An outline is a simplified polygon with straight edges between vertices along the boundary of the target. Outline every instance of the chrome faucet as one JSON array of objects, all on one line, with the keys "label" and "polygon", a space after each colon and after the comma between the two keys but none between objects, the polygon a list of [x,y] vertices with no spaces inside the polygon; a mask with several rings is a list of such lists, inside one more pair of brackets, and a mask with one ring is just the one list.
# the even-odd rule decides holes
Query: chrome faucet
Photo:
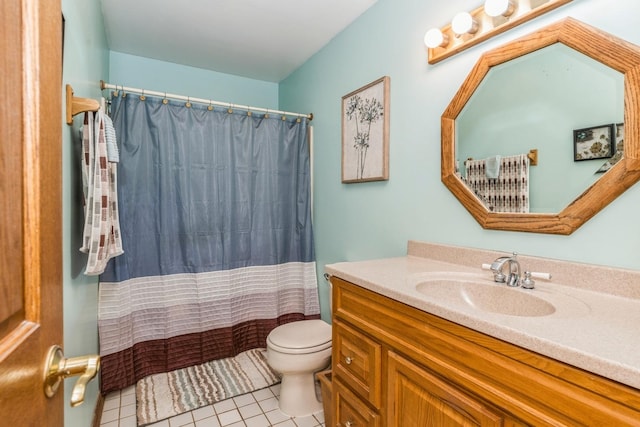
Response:
[{"label": "chrome faucet", "polygon": [[[511,287],[517,287],[520,283],[520,276],[521,272],[520,265],[517,259],[517,253],[514,252],[512,256],[505,256],[497,258],[491,265],[491,270],[494,274],[494,279],[496,282],[505,283]],[[506,263],[509,267],[507,276],[504,274],[503,270]]]}]

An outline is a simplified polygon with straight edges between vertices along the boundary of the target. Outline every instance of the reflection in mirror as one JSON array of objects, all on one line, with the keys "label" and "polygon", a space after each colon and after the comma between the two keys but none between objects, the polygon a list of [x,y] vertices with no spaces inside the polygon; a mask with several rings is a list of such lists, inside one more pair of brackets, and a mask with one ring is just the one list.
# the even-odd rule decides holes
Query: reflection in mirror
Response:
[{"label": "reflection in mirror", "polygon": [[[624,79],[621,73],[558,42],[544,48],[491,68],[456,119],[456,159],[459,172],[465,181],[465,160],[470,159],[491,159],[498,155],[502,157],[527,153],[532,149],[538,149],[538,165],[529,167],[529,212],[558,213],[603,175],[597,172],[608,158],[585,161],[574,161],[573,130],[597,127],[623,122],[624,109]],[[604,144],[615,145],[615,141],[607,140]]]},{"label": "reflection in mirror", "polygon": [[[640,180],[640,47],[571,18],[565,19],[483,54],[460,87],[441,117],[442,162],[441,167],[441,180],[483,228],[502,230],[557,234],[571,234],[626,190]],[[538,149],[538,165],[530,167],[532,209],[500,212],[491,209],[464,183],[461,171],[467,158],[488,159],[484,164],[494,166],[497,162],[497,156],[528,153],[532,149]],[[612,159],[606,137],[624,139],[624,154],[614,153]],[[513,70],[521,67],[513,76],[509,77]],[[492,145],[500,139],[502,146]],[[503,156],[499,165],[506,163]]]}]

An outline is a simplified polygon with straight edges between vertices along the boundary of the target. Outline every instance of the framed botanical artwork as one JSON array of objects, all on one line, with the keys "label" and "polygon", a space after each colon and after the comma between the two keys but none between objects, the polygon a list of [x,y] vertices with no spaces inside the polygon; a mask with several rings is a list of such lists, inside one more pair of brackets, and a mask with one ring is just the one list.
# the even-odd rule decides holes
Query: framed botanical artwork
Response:
[{"label": "framed botanical artwork", "polygon": [[613,156],[614,152],[614,124],[608,124],[600,126],[575,130],[573,131],[574,139],[574,161],[588,160],[609,158]]},{"label": "framed botanical artwork", "polygon": [[342,97],[342,183],[348,183],[388,180],[389,174],[389,102],[390,78],[385,76],[362,87]]}]

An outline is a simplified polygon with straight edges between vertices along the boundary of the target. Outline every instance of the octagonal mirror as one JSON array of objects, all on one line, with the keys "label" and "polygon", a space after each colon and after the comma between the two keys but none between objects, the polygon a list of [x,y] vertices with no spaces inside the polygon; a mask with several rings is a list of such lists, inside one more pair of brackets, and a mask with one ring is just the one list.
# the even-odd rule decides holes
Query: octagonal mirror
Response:
[{"label": "octagonal mirror", "polygon": [[[640,48],[571,18],[566,19],[482,55],[442,115],[442,181],[480,224],[483,228],[569,235],[623,192],[640,179]],[[518,153],[527,153],[533,149],[526,176],[529,189],[526,210],[518,212],[501,212],[471,185],[463,167],[470,158],[496,162]],[[487,168],[487,182],[496,177]]]}]

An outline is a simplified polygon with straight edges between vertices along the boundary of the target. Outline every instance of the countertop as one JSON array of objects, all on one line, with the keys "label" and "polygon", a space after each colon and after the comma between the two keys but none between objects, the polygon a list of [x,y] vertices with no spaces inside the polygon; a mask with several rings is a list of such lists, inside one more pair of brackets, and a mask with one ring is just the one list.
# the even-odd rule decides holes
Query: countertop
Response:
[{"label": "countertop", "polygon": [[[635,292],[640,291],[640,272],[585,265],[531,257],[521,257],[519,262],[557,271],[560,281],[553,278],[549,281],[537,280],[534,290],[508,288],[514,292],[525,292],[550,302],[557,308],[554,314],[537,317],[522,317],[483,311],[464,304],[453,304],[420,293],[416,288],[422,277],[438,272],[454,277],[472,277],[493,282],[492,272],[481,269],[480,258],[489,263],[499,254],[487,251],[415,242],[410,242],[407,256],[393,258],[329,264],[324,267],[326,272],[370,290],[421,310],[494,337],[630,386],[640,390],[640,298],[635,298]],[[603,281],[602,277],[612,277],[617,281],[624,281],[619,287],[592,282]],[[593,280],[583,278],[585,269],[589,271]],[[572,269],[580,269],[573,275]]]}]

